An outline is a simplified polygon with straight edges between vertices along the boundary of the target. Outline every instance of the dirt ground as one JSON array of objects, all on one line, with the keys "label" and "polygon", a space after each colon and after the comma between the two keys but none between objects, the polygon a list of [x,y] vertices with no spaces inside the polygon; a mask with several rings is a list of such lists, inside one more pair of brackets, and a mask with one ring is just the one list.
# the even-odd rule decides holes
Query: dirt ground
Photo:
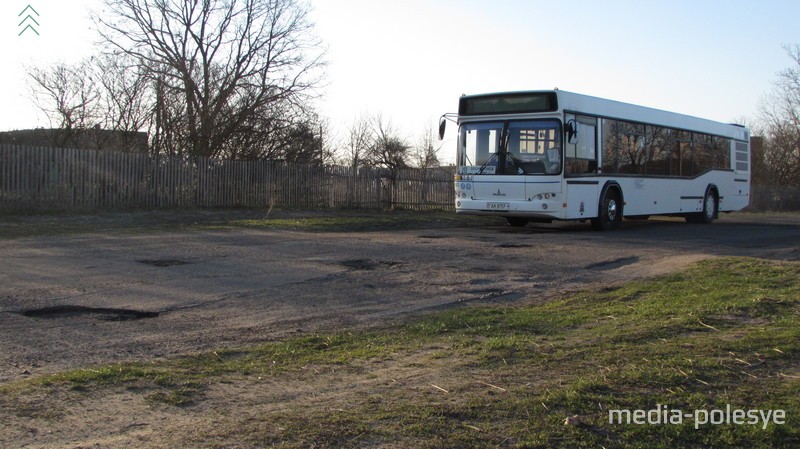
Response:
[{"label": "dirt ground", "polygon": [[[245,346],[298,334],[382,325],[420,313],[466,302],[517,303],[539,301],[571,291],[604,287],[634,279],[672,272],[696,260],[721,255],[741,255],[790,260],[800,260],[800,216],[741,214],[724,217],[711,226],[687,224],[675,218],[626,223],[619,232],[593,232],[588,224],[562,223],[514,228],[498,225],[394,230],[380,229],[330,233],[238,228],[231,229],[155,230],[144,232],[93,232],[84,234],[32,236],[0,240],[0,384],[77,367],[131,360],[148,360],[225,347]],[[97,400],[86,404],[85,414],[71,413],[57,429],[46,429],[18,417],[14,440],[0,438],[0,447],[59,447],[160,447],[152,435],[181,428],[188,435],[193,427],[233,418],[212,413],[182,421],[167,419],[168,412],[131,399],[132,392],[121,391],[101,401],[124,407],[124,413],[110,417]],[[213,411],[218,401],[254,401],[231,390],[247,390],[248,382],[211,391],[203,407]],[[269,394],[289,395],[303,383],[300,379]],[[391,374],[397,379],[425,376],[422,371]],[[380,383],[380,375],[363,381]]]}]

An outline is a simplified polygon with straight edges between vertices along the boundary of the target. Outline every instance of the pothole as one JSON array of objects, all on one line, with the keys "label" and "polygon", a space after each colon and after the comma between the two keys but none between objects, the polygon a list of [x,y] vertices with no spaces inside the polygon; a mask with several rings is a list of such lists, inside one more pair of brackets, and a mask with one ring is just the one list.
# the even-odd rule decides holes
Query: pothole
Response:
[{"label": "pothole", "polygon": [[594,263],[585,266],[584,268],[587,269],[610,270],[633,264],[639,261],[639,257],[635,256],[631,257],[626,257]]},{"label": "pothole", "polygon": [[92,307],[72,305],[60,305],[26,310],[21,312],[22,315],[27,317],[51,319],[56,318],[73,318],[87,316],[100,320],[107,321],[126,321],[158,317],[160,313],[158,312],[136,310],[132,309],[116,308]]},{"label": "pothole", "polygon": [[338,263],[343,266],[355,270],[365,270],[367,271],[374,270],[380,267],[393,267],[401,264],[400,262],[388,261],[381,261],[370,259],[349,259],[347,260],[343,260]]},{"label": "pothole", "polygon": [[494,282],[494,280],[488,279],[473,279],[468,282],[471,285],[485,285],[490,284]]},{"label": "pothole", "polygon": [[141,259],[136,262],[159,267],[165,267],[183,265],[189,264],[193,263],[188,261],[177,259]]},{"label": "pothole", "polygon": [[490,266],[482,267],[484,266],[479,266],[477,267],[468,267],[469,271],[481,273],[494,273],[502,271],[500,267],[494,266]]}]

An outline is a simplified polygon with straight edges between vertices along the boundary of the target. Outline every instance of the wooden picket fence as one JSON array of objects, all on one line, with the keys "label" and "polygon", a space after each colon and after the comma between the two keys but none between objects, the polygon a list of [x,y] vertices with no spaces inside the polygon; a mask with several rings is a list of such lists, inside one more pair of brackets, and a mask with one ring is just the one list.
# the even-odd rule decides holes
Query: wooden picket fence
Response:
[{"label": "wooden picket fence", "polygon": [[750,204],[747,210],[754,211],[778,211],[782,212],[795,211],[800,211],[800,187],[773,186],[753,185],[751,187]]},{"label": "wooden picket fence", "polygon": [[0,145],[0,211],[48,210],[71,211],[148,208],[237,207],[343,208],[424,209],[453,209],[453,168],[387,170],[263,160],[222,160],[199,157],[180,158],[152,157],[146,154],[87,150]]}]

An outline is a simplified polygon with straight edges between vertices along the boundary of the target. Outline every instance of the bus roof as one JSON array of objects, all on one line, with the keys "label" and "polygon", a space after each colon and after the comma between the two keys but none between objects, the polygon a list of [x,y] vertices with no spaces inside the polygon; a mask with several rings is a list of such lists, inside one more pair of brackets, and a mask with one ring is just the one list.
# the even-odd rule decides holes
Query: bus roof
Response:
[{"label": "bus roof", "polygon": [[[697,117],[606,99],[560,90],[542,90],[532,91],[500,92],[496,93],[462,96],[460,102],[460,114],[468,102],[492,99],[503,99],[507,98],[516,99],[539,96],[550,99],[555,94],[557,101],[556,105],[548,104],[548,108],[542,108],[542,114],[549,111],[568,112],[588,115],[667,127],[716,135],[741,140],[749,140],[749,133],[747,129],[739,125],[727,124]],[[526,114],[522,112],[508,112],[504,113],[487,113],[486,116],[505,116]],[[479,115],[473,112],[470,117]]]}]

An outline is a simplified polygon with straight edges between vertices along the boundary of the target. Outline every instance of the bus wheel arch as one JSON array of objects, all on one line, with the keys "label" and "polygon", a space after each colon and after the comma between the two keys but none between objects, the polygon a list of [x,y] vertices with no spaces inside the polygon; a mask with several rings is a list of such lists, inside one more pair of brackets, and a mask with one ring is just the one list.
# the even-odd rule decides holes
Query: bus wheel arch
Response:
[{"label": "bus wheel arch", "polygon": [[594,230],[601,230],[606,231],[615,229],[619,227],[623,216],[624,197],[620,185],[614,181],[608,181],[603,187],[599,196],[598,217],[590,219]]},{"label": "bus wheel arch", "polygon": [[692,223],[710,224],[718,217],[719,211],[719,191],[716,185],[710,183],[707,187],[703,196],[702,209],[699,213],[686,214],[686,221]]}]

